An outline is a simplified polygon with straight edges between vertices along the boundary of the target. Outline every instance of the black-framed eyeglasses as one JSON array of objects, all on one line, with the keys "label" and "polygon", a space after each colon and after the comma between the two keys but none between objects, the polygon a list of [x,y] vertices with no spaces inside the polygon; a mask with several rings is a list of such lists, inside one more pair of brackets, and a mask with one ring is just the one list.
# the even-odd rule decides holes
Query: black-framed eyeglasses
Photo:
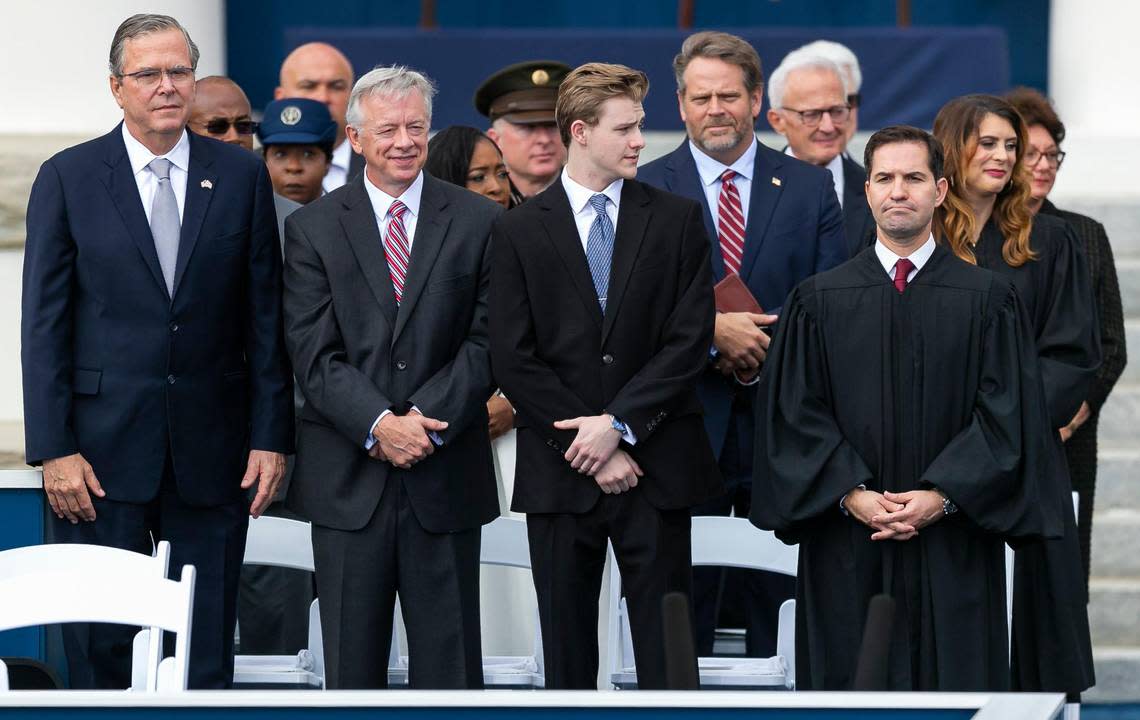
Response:
[{"label": "black-framed eyeglasses", "polygon": [[173,85],[184,86],[194,81],[195,72],[193,68],[182,66],[178,66],[164,69],[154,68],[146,68],[135,72],[121,74],[119,78],[131,78],[139,85],[144,88],[153,88],[160,84],[164,74],[168,77]]},{"label": "black-framed eyeglasses", "polygon": [[1031,169],[1037,166],[1037,165],[1043,157],[1048,165],[1059,170],[1066,156],[1065,152],[1060,150],[1042,153],[1031,146],[1026,153],[1025,158],[1026,165]]},{"label": "black-framed eyeglasses", "polygon": [[847,96],[847,103],[851,109],[858,108],[861,104],[861,93],[852,93]]},{"label": "black-framed eyeglasses", "polygon": [[850,105],[836,105],[831,107],[823,109],[819,109],[799,110],[787,107],[781,108],[786,111],[796,113],[804,125],[810,127],[818,126],[821,121],[824,114],[828,115],[833,123],[838,125],[844,123],[848,119],[850,112]]},{"label": "black-framed eyeglasses", "polygon": [[227,133],[232,125],[236,132],[241,135],[251,135],[257,131],[259,127],[259,123],[251,120],[239,120],[231,121],[225,118],[216,118],[208,121],[205,125],[206,132],[211,135],[223,135]]}]

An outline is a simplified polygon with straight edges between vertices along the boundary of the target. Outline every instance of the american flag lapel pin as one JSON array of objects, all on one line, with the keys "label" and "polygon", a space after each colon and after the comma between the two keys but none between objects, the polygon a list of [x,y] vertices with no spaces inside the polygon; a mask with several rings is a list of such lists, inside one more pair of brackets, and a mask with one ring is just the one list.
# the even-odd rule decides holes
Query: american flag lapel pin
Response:
[{"label": "american flag lapel pin", "polygon": [[781,187],[782,183],[781,179],[777,177],[772,177],[771,180],[772,185],[776,186],[777,187]]},{"label": "american flag lapel pin", "polygon": [[207,190],[212,190],[213,184],[209,179],[205,179],[201,181],[201,187]]}]

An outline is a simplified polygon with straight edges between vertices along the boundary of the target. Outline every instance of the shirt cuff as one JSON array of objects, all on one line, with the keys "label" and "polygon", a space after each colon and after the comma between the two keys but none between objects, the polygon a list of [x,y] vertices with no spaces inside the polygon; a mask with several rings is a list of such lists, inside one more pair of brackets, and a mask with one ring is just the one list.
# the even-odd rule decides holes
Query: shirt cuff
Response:
[{"label": "shirt cuff", "polygon": [[[849,516],[849,513],[845,506],[845,501],[849,493],[840,498],[838,505],[841,512],[844,516]],[[865,484],[860,483],[855,489],[866,490]]]},{"label": "shirt cuff", "polygon": [[377,441],[373,433],[376,427],[383,418],[392,413],[391,409],[386,409],[379,415],[372,425],[364,442],[364,446],[365,450],[370,450],[375,445]]},{"label": "shirt cuff", "polygon": [[[436,431],[428,431],[427,434],[429,438],[436,447],[440,447],[444,444],[441,436]],[[422,411],[418,407],[413,405],[411,411],[415,412],[418,414],[423,415]]]}]

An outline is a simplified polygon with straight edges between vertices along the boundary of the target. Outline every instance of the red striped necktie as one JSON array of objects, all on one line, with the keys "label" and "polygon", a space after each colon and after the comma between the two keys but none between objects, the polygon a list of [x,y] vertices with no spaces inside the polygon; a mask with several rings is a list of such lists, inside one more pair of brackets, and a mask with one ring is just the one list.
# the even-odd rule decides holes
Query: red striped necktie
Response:
[{"label": "red striped necktie", "polygon": [[725,171],[720,178],[722,182],[718,200],[718,228],[720,245],[726,273],[740,274],[743,253],[745,221],[739,192],[733,181],[737,173],[731,169]]},{"label": "red striped necktie", "polygon": [[388,213],[389,218],[383,240],[387,262],[397,304],[398,306],[402,300],[403,289],[409,263],[409,245],[403,218],[408,209],[401,201],[397,200],[391,204]]}]

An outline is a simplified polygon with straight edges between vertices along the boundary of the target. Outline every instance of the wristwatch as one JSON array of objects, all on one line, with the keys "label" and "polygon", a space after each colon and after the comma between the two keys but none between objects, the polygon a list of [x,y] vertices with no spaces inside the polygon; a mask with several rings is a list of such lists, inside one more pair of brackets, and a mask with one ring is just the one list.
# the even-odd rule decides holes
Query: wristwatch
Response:
[{"label": "wristwatch", "polygon": [[611,422],[611,427],[619,432],[623,437],[627,431],[627,425],[615,416],[611,414],[609,414]]},{"label": "wristwatch", "polygon": [[942,498],[942,508],[944,516],[948,516],[957,512],[958,508],[948,497],[946,494],[939,490],[935,490]]}]

